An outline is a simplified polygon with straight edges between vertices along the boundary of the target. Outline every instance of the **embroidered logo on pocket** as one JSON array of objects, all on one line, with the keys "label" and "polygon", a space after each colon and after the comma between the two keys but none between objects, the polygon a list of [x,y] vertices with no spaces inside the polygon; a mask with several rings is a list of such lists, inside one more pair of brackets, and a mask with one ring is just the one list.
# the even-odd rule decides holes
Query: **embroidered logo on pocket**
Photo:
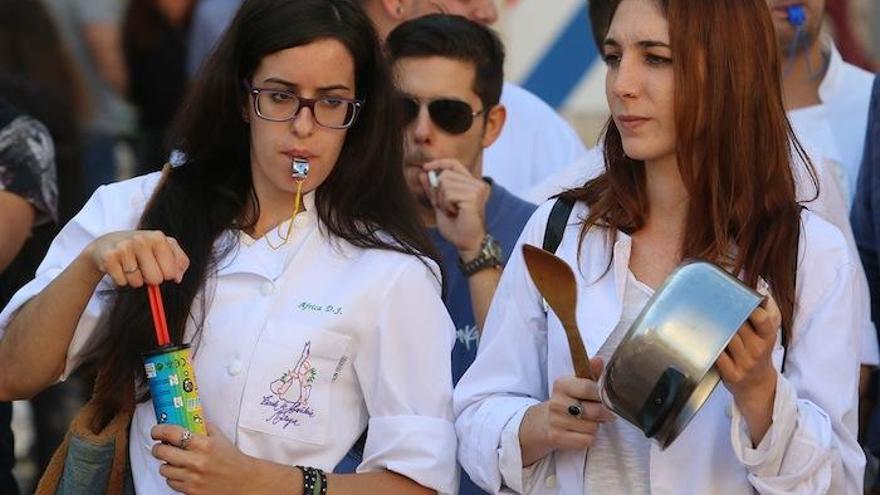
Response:
[{"label": "embroidered logo on pocket", "polygon": [[272,413],[264,421],[274,424],[281,424],[284,430],[289,426],[299,426],[302,415],[310,418],[315,416],[315,412],[309,404],[312,387],[318,375],[318,369],[312,366],[310,359],[311,349],[311,341],[307,341],[304,345],[301,353],[298,359],[291,368],[283,372],[280,377],[269,384],[270,394],[262,397],[261,406],[266,406],[272,409]]}]

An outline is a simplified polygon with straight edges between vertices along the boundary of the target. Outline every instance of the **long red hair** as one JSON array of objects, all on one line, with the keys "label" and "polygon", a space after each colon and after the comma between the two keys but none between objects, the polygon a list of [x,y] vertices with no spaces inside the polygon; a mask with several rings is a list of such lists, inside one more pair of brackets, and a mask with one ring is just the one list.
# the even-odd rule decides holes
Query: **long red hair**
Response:
[{"label": "long red hair", "polygon": [[[745,282],[755,288],[760,277],[767,281],[780,308],[785,336],[790,337],[795,297],[795,273],[800,217],[793,171],[793,148],[818,189],[818,180],[810,162],[793,133],[784,108],[780,80],[780,64],[772,20],[765,0],[657,0],[668,19],[675,85],[676,150],[678,166],[690,199],[682,248],[682,259],[699,258],[713,261],[744,277]],[[581,234],[596,226],[607,229],[612,243],[618,230],[630,235],[644,227],[649,208],[645,184],[645,164],[625,156],[620,134],[613,120],[609,120],[604,137],[606,172],[581,187],[564,193],[565,197],[586,202],[590,209]],[[621,0],[612,0],[609,14],[613,16]]]}]

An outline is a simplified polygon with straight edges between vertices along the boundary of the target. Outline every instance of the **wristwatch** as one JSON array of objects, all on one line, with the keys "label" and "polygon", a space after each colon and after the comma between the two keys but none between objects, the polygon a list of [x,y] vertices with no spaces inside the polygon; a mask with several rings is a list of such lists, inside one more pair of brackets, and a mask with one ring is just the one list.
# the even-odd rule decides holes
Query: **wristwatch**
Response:
[{"label": "wristwatch", "polygon": [[470,276],[486,268],[497,268],[502,266],[502,250],[500,245],[491,235],[487,234],[481,244],[479,253],[477,257],[471,261],[465,262],[459,258],[459,266],[461,270],[466,276]]}]

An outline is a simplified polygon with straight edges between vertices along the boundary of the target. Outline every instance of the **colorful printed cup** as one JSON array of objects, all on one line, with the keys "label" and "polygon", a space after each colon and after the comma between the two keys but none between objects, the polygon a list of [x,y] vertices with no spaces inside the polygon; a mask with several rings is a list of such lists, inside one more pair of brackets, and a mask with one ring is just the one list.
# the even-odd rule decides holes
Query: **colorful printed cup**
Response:
[{"label": "colorful printed cup", "polygon": [[168,423],[181,426],[195,433],[206,434],[206,429],[200,403],[196,381],[189,350],[190,345],[168,345],[143,355],[147,382],[151,395],[158,424]]}]

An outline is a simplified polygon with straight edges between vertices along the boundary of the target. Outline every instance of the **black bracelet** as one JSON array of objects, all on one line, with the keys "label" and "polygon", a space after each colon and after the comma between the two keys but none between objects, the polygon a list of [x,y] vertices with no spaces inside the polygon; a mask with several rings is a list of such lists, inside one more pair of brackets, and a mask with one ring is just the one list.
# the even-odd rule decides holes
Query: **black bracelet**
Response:
[{"label": "black bracelet", "polygon": [[303,466],[295,466],[303,473],[303,495],[327,495],[327,478],[326,473],[320,469]]}]

